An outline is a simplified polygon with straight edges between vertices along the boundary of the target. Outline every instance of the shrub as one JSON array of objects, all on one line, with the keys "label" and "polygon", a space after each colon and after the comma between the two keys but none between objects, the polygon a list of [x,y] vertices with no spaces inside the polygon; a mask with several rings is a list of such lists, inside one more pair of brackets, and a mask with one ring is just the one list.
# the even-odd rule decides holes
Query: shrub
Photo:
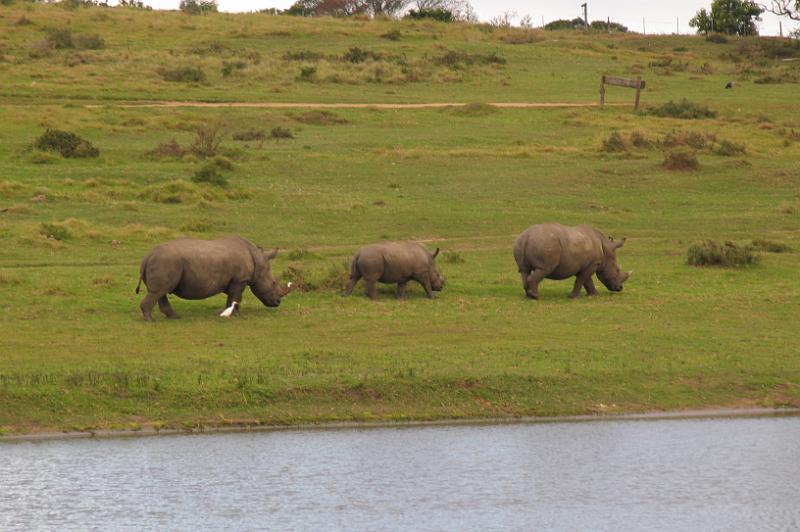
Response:
[{"label": "shrub", "polygon": [[638,131],[634,131],[630,136],[630,140],[632,145],[637,148],[642,149],[649,149],[653,147],[653,142]]},{"label": "shrub", "polygon": [[279,126],[272,129],[270,133],[270,138],[275,139],[293,139],[294,135],[290,129]]},{"label": "shrub", "polygon": [[724,44],[728,42],[728,38],[721,34],[717,33],[711,33],[706,36],[706,41],[718,44]]},{"label": "shrub", "polygon": [[451,10],[439,8],[422,8],[415,10],[411,8],[405,18],[416,20],[427,19],[431,19],[447,23],[453,22],[455,18]]},{"label": "shrub", "polygon": [[245,68],[247,64],[243,61],[238,61],[230,62],[224,61],[221,70],[223,77],[228,77],[236,70],[240,70]]},{"label": "shrub", "polygon": [[86,140],[73,133],[51,129],[47,129],[35,142],[34,146],[38,149],[44,151],[54,151],[59,153],[66,158],[93,158],[99,156],[99,150]]},{"label": "shrub", "polygon": [[714,153],[718,155],[727,157],[740,155],[745,153],[745,145],[738,144],[725,140],[724,140],[714,149]]},{"label": "shrub", "polygon": [[368,59],[379,59],[379,57],[376,53],[369,51],[356,47],[351,47],[348,51],[343,54],[342,59],[343,61],[352,63],[357,64],[365,62]]},{"label": "shrub", "polygon": [[435,64],[449,67],[453,69],[457,69],[464,65],[481,64],[505,64],[507,60],[495,52],[488,54],[471,54],[466,52],[454,51],[449,51],[441,55],[432,59]]},{"label": "shrub", "polygon": [[215,0],[181,0],[179,6],[180,11],[192,15],[198,15],[218,11],[218,7]]},{"label": "shrub", "polygon": [[791,252],[792,248],[786,244],[774,242],[768,240],[762,239],[756,239],[752,241],[750,248],[751,247],[753,250],[766,252],[777,253]]},{"label": "shrub", "polygon": [[683,146],[687,146],[697,150],[703,149],[706,145],[706,137],[700,133],[691,131],[670,131],[660,142],[661,146],[664,147],[671,148]]},{"label": "shrub", "polygon": [[382,38],[393,41],[397,41],[401,39],[401,32],[395,29],[381,35],[379,36]]},{"label": "shrub", "polygon": [[744,267],[754,265],[758,262],[759,257],[755,254],[750,246],[738,246],[732,242],[728,241],[721,245],[711,240],[707,240],[701,244],[692,245],[688,250],[688,264],[694,266]]},{"label": "shrub", "polygon": [[63,225],[56,223],[41,223],[39,232],[48,238],[60,241],[66,240],[72,237],[72,235],[68,229],[68,228]]},{"label": "shrub", "polygon": [[688,119],[694,119],[713,118],[717,116],[717,113],[706,106],[693,103],[684,98],[679,102],[670,101],[660,106],[651,108],[645,111],[646,114],[661,117],[666,117]]},{"label": "shrub", "polygon": [[252,130],[248,130],[237,132],[232,135],[232,139],[236,141],[261,141],[265,139],[267,134],[262,130],[250,129]]},{"label": "shrub", "polygon": [[214,124],[198,128],[193,142],[189,149],[191,153],[199,157],[206,158],[212,157],[216,154],[220,144],[223,140],[224,134],[222,126],[218,124]]},{"label": "shrub", "polygon": [[47,35],[45,39],[51,48],[58,49],[70,49],[75,47],[71,29],[51,29],[47,31]]},{"label": "shrub", "polygon": [[300,68],[300,74],[298,79],[302,81],[313,81],[316,77],[317,70],[316,67],[310,66],[306,66]]},{"label": "shrub", "polygon": [[317,52],[305,50],[305,51],[294,52],[288,51],[283,54],[283,59],[287,61],[298,61],[317,62],[325,57],[324,54]]},{"label": "shrub", "polygon": [[559,30],[585,28],[585,21],[581,18],[575,18],[571,20],[563,19],[559,19],[551,22],[545,25],[543,29],[552,31]]},{"label": "shrub", "polygon": [[154,158],[180,158],[187,154],[187,150],[178,144],[178,143],[174,138],[167,142],[159,144],[157,147],[145,154]]},{"label": "shrub", "polygon": [[105,43],[103,38],[98,34],[90,34],[88,35],[79,35],[74,39],[75,45],[79,48],[87,50],[97,50],[105,48]]},{"label": "shrub", "polygon": [[18,26],[32,25],[35,23],[23,15],[17,20],[15,24]]},{"label": "shrub", "polygon": [[700,165],[693,151],[682,149],[677,149],[664,154],[665,156],[662,165],[669,170],[687,171],[699,169]]},{"label": "shrub", "polygon": [[221,187],[226,187],[228,184],[227,178],[220,173],[218,165],[212,162],[204,165],[193,174],[192,181],[198,183],[205,183]]},{"label": "shrub", "polygon": [[198,83],[206,81],[206,76],[203,70],[199,67],[184,66],[171,69],[162,68],[157,71],[165,81],[176,82],[194,82]]},{"label": "shrub", "polygon": [[609,137],[602,142],[601,151],[611,153],[627,152],[628,148],[621,134],[617,131],[613,131]]},{"label": "shrub", "polygon": [[612,21],[611,22],[600,20],[595,20],[590,23],[590,29],[599,31],[608,32],[619,32],[623,33],[628,32],[628,28],[622,24]]}]

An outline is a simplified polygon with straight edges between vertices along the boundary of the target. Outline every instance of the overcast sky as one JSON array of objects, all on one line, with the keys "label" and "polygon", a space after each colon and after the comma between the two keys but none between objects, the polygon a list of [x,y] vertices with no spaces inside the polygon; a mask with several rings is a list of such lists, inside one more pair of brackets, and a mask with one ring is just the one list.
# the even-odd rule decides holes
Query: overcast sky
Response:
[{"label": "overcast sky", "polygon": [[[652,33],[674,33],[679,27],[681,33],[694,33],[688,25],[689,19],[701,8],[709,8],[711,0],[587,0],[589,19],[594,20],[610,18],[615,21],[624,24],[632,31]],[[556,19],[581,16],[580,0],[470,0],[481,21],[488,21],[505,12],[517,12],[518,18],[529,14],[536,25]],[[217,0],[220,10],[233,12],[242,11],[255,11],[269,7],[288,8],[295,0]],[[759,27],[761,35],[778,35],[778,21],[782,19],[785,35],[791,29],[799,27],[798,23],[766,13]],[[145,0],[145,3],[159,9],[176,9],[180,0]]]}]

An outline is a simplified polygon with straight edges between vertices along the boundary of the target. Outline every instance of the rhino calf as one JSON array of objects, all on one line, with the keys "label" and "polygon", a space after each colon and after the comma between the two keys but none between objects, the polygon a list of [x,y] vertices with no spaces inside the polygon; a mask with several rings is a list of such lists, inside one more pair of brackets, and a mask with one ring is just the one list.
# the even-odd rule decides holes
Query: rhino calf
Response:
[{"label": "rhino calf", "polygon": [[[158,245],[145,256],[141,263],[139,283],[136,288],[137,294],[143,281],[148,292],[140,305],[143,318],[148,321],[152,320],[152,310],[156,302],[163,314],[169,318],[178,318],[166,295],[173,294],[184,299],[195,300],[204,299],[223,292],[228,296],[225,308],[229,308],[235,302],[240,304],[245,287],[249,286],[254,295],[267,307],[277,307],[284,295],[292,290],[288,287],[280,287],[272,276],[269,261],[277,255],[277,249],[267,254],[249,241],[239,237],[228,237],[215,240],[203,240],[184,238]],[[238,313],[239,305],[231,312]]]},{"label": "rhino calf", "polygon": [[366,295],[373,300],[376,296],[376,283],[397,284],[396,294],[397,298],[404,298],[407,281],[414,280],[423,286],[429,298],[433,298],[433,291],[441,291],[445,280],[436,268],[435,260],[439,252],[439,247],[432,254],[423,246],[415,242],[387,242],[366,245],[359,249],[353,257],[349,282],[343,294],[349,296],[359,279],[364,278]]},{"label": "rhino calf", "polygon": [[624,238],[616,242],[591,226],[585,225],[570,227],[555,223],[532,225],[517,238],[514,247],[514,257],[521,275],[523,287],[528,298],[539,299],[538,286],[543,278],[562,280],[572,276],[577,277],[570,297],[574,298],[579,296],[583,287],[589,296],[597,293],[592,280],[592,275],[596,274],[599,280],[611,291],[621,291],[624,283],[633,272],[622,272],[616,261],[616,251],[626,243]]}]

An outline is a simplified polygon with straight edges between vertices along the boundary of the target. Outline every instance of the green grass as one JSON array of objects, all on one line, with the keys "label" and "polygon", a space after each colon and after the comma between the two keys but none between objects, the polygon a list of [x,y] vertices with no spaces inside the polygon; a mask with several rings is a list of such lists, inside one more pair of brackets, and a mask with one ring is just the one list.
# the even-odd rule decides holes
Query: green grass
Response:
[{"label": "green grass", "polygon": [[[546,33],[525,44],[509,44],[508,32],[481,27],[413,22],[284,19],[262,15],[211,15],[202,17],[112,9],[63,10],[55,6],[18,4],[0,8],[0,110],[0,428],[1,432],[210,424],[425,419],[622,412],[724,406],[800,406],[800,352],[792,325],[798,318],[800,247],[800,144],[788,133],[800,128],[795,84],[752,84],[744,67],[777,74],[788,68],[779,61],[747,58],[760,43],[735,39],[721,46],[700,38]],[[140,258],[155,244],[185,234],[209,239],[231,233],[283,250],[272,267],[277,277],[306,280],[306,290],[293,292],[277,309],[266,309],[246,292],[240,319],[219,319],[225,296],[197,302],[172,300],[182,320],[142,322],[135,292]],[[514,237],[532,223],[590,223],[629,242],[618,254],[622,268],[636,272],[621,293],[569,301],[570,281],[544,281],[539,302],[525,300],[511,252]],[[642,100],[651,105],[685,98],[716,111],[716,118],[685,120],[636,114],[629,108],[545,110],[505,109],[476,104],[463,109],[376,110],[152,109],[119,107],[118,101],[160,99],[335,102],[410,102],[595,101],[599,74],[634,75],[638,63],[648,84]],[[359,244],[387,238],[421,239],[441,249],[446,288],[431,302],[417,285],[399,303],[388,286],[375,302],[365,299],[360,284],[351,298],[340,298],[339,274]],[[404,54],[420,71],[420,81],[366,81],[360,69],[395,66],[331,61],[316,71],[341,75],[345,81],[298,81],[300,63],[282,59],[288,50],[343,54],[353,47],[384,54]],[[746,269],[697,268],[686,265],[688,247],[706,240],[765,243],[758,265]],[[31,146],[48,127],[73,132],[100,149],[96,159],[69,159],[35,150]],[[73,34],[98,34],[106,43],[102,50],[57,50],[34,60],[30,46],[68,21]],[[696,172],[677,172],[663,168],[665,138],[705,138]],[[179,148],[160,158],[150,154],[162,143],[191,147],[199,129],[218,125],[223,135],[215,160]],[[157,69],[183,62],[204,68],[205,84],[165,82]],[[452,50],[507,61],[452,68],[428,60]],[[200,169],[224,163],[225,188],[191,180]],[[679,72],[645,66],[665,56],[690,65]],[[222,64],[258,53],[260,60],[222,75]],[[601,148],[615,130],[624,148],[609,154]],[[715,153],[724,141],[747,149],[728,157]],[[609,101],[632,101],[630,90],[608,90]],[[266,139],[276,127],[291,131],[295,138]],[[394,29],[403,35],[398,42],[379,37]],[[232,140],[235,133],[254,131],[253,140]],[[714,63],[713,74],[697,73],[704,63]],[[730,78],[738,80],[734,91],[722,89]],[[24,14],[34,25],[14,24]],[[720,58],[737,53],[745,63]]]}]

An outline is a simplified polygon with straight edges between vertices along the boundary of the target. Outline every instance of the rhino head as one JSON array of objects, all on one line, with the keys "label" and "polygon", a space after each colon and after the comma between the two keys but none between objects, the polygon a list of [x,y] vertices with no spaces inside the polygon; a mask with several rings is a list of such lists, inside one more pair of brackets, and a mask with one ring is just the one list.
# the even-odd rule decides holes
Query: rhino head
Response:
[{"label": "rhino head", "polygon": [[596,273],[599,280],[611,291],[618,292],[623,289],[623,284],[631,275],[632,271],[625,272],[620,269],[616,259],[616,250],[623,246],[626,240],[625,237],[616,242],[610,237],[603,241],[604,257],[604,262]]},{"label": "rhino head", "polygon": [[290,283],[285,287],[280,285],[271,274],[270,261],[277,255],[278,251],[277,249],[267,253],[262,253],[263,262],[257,259],[255,275],[250,287],[253,294],[267,307],[276,307],[281,303],[281,298],[293,290]]},{"label": "rhino head", "polygon": [[429,274],[431,282],[431,286],[432,290],[437,291],[442,291],[445,281],[444,276],[437,270],[435,260],[441,250],[437,247],[435,251],[431,256],[430,269]]}]

